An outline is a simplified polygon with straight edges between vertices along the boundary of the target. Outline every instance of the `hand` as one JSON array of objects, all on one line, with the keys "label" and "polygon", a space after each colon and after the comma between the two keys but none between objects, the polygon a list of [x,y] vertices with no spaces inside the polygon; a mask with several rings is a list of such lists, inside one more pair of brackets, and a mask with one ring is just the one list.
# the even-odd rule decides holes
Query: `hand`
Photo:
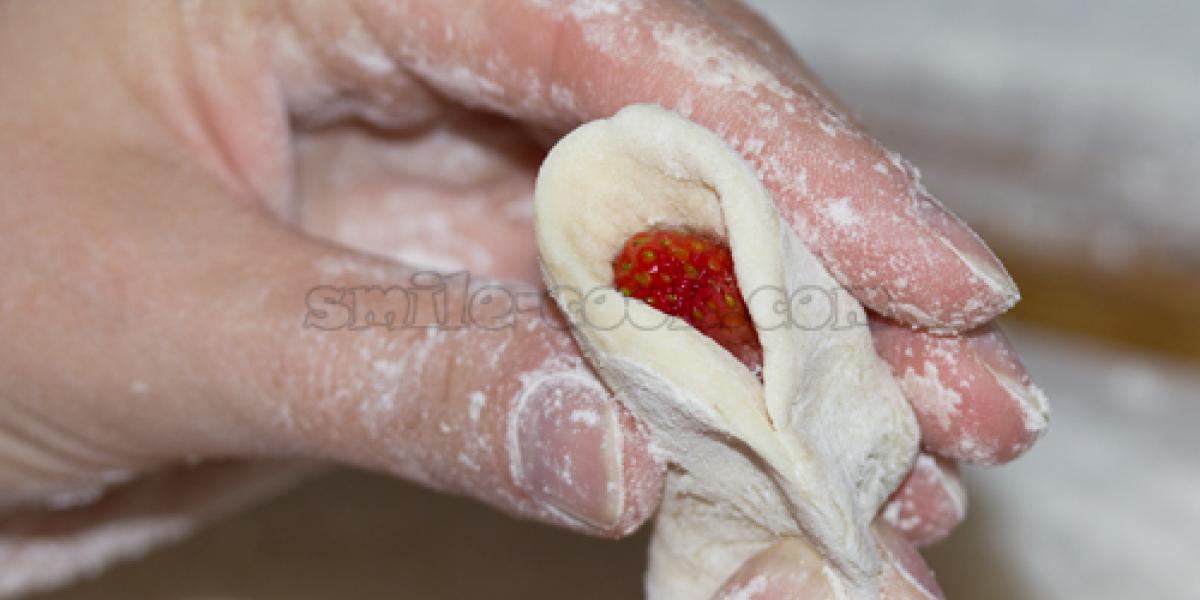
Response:
[{"label": "hand", "polygon": [[[631,532],[653,512],[663,477],[635,424],[587,369],[567,335],[552,321],[533,315],[504,330],[411,328],[328,331],[304,326],[314,288],[404,284],[418,269],[304,235],[302,229],[352,245],[536,285],[527,200],[540,153],[557,135],[632,102],[657,102],[717,131],[759,171],[789,222],[866,306],[889,318],[874,324],[880,352],[896,369],[921,423],[929,452],[985,464],[1009,460],[1035,440],[1045,422],[1039,398],[1002,336],[984,323],[1016,302],[1016,288],[982,241],[925,193],[912,169],[860,131],[764,22],[735,2],[460,2],[380,0],[336,2],[92,3],[0,3],[0,60],[7,78],[0,91],[0,178],[4,183],[0,336],[9,341],[0,351],[0,502],[15,508],[191,460],[312,456],[377,469],[443,490],[473,496],[510,513],[609,537]],[[924,458],[888,513],[917,542],[939,537],[963,515],[952,462]],[[906,543],[884,532],[897,588],[936,585]],[[763,570],[786,591],[797,570],[786,541],[744,567],[730,585]],[[966,337],[939,337],[895,322],[946,331],[975,330]],[[417,311],[417,325],[437,322],[428,306]],[[448,288],[446,302],[462,305],[465,291]]]}]

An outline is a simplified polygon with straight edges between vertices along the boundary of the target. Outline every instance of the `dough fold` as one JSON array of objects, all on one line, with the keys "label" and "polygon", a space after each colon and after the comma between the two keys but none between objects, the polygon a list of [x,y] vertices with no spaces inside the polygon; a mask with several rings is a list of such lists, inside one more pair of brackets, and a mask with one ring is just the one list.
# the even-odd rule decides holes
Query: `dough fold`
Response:
[{"label": "dough fold", "polygon": [[[650,600],[707,599],[742,562],[780,536],[801,536],[831,561],[830,575],[847,598],[878,598],[880,559],[868,527],[882,503],[907,472],[917,451],[917,423],[890,374],[874,351],[862,307],[845,292],[779,217],[770,196],[748,165],[714,133],[656,105],[631,105],[609,119],[586,123],[564,138],[549,152],[536,183],[534,220],[544,276],[589,361],[621,402],[648,427],[654,447],[671,467],[652,542],[645,589]],[[656,225],[710,232],[729,242],[738,280],[764,348],[762,382],[729,353],[691,327],[613,289],[611,261],[628,236]]]}]

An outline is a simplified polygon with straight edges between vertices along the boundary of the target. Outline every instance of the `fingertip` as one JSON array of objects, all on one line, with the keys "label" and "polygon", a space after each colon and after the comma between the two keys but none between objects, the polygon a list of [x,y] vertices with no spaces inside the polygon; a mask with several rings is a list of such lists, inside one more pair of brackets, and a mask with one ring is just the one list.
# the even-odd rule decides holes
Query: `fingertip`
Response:
[{"label": "fingertip", "polygon": [[961,332],[981,325],[1012,308],[1020,299],[1019,289],[1000,261],[974,230],[935,199],[924,187],[916,168],[860,131],[856,136],[838,134],[833,141],[823,139],[823,164],[807,168],[804,187],[789,191],[786,186],[774,186],[783,213],[836,278],[868,308],[900,322],[939,332]]},{"label": "fingertip", "polygon": [[881,598],[892,600],[944,600],[945,596],[933,574],[916,548],[903,534],[884,522],[877,521],[874,528],[884,563]]},{"label": "fingertip", "polygon": [[[1020,299],[1020,292],[1016,284],[1001,262],[977,233],[961,219],[928,193],[919,182],[919,177],[913,168],[914,188],[912,210],[920,230],[952,255],[941,270],[934,268],[925,273],[917,273],[928,278],[924,285],[935,291],[940,284],[946,301],[939,302],[937,298],[930,298],[932,311],[926,310],[905,321],[938,332],[963,331],[983,325],[1012,308]],[[904,317],[903,311],[897,311],[897,317]],[[903,304],[891,303],[896,309]]]},{"label": "fingertip", "polygon": [[908,328],[885,320],[872,320],[872,330],[878,351],[891,368],[913,408],[921,428],[924,447],[933,453],[975,464],[999,464],[1010,461],[1023,453],[1041,436],[1048,424],[1048,404],[1044,395],[1033,382],[1005,336],[991,324],[961,335],[942,336]]},{"label": "fingertip", "polygon": [[966,494],[959,479],[957,466],[951,460],[935,457],[924,453],[919,455],[913,469],[891,497],[881,512],[881,518],[904,535],[917,546],[926,546],[942,540],[965,518],[967,503]]}]

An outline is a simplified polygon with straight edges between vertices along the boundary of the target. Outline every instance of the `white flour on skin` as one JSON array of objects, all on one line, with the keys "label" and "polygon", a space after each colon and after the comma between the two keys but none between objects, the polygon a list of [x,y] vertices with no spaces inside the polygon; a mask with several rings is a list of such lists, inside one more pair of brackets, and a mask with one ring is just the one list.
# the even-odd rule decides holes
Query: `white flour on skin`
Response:
[{"label": "white flour on skin", "polygon": [[585,20],[598,15],[614,16],[624,12],[641,10],[642,6],[640,0],[574,0],[567,7],[567,11],[577,20]]},{"label": "white flour on skin", "polygon": [[376,261],[343,255],[335,255],[321,258],[315,261],[314,268],[320,274],[331,279],[338,279],[348,276],[368,279],[370,283],[380,283],[385,281],[388,276],[387,270]]},{"label": "white flour on skin", "polygon": [[[580,478],[580,468],[589,468],[594,462],[579,463],[565,447],[548,447],[535,459],[541,484],[551,475],[567,486],[602,485],[598,492],[612,499],[614,515],[621,515],[624,487],[621,482],[620,433],[614,413],[586,407],[572,410],[564,395],[541,406],[527,403],[531,392],[557,386],[594,386],[605,400],[609,397],[579,358],[569,356],[568,341],[533,317],[511,329],[485,334],[467,328],[454,330],[426,329],[424,335],[373,329],[356,332],[353,348],[361,369],[328,358],[340,350],[322,344],[327,338],[315,336],[307,346],[317,366],[307,370],[317,379],[316,388],[330,391],[298,425],[326,438],[341,459],[391,471],[437,489],[466,493],[523,515],[582,529],[585,525],[552,505],[532,497],[524,488],[521,447],[539,443],[524,437],[520,428],[527,420],[560,422],[555,430],[577,430],[585,439],[598,430],[609,439],[608,450],[616,455],[610,481],[599,482],[594,476]],[[482,379],[461,396],[428,401],[413,383],[442,377],[429,369],[453,369],[469,381],[473,374],[508,372],[515,356],[508,347],[522,339],[521,361],[530,357],[529,352],[548,353],[545,360],[513,378]],[[335,266],[339,273],[363,271],[345,260]],[[529,349],[529,335],[547,337]],[[550,444],[566,444],[549,436]],[[445,352],[454,352],[447,366]]]},{"label": "white flour on skin", "polygon": [[112,487],[132,481],[138,473],[124,469],[109,469],[102,472],[94,479],[95,483],[80,486],[73,489],[53,493],[45,499],[44,506],[52,510],[68,510],[88,505],[103,497],[106,491]]},{"label": "white flour on skin", "polygon": [[[311,199],[301,213],[302,223],[315,236],[330,238],[348,246],[418,266],[445,271],[467,271],[524,277],[521,245],[504,247],[494,253],[486,234],[490,229],[498,236],[520,235],[529,229],[531,182],[527,167],[512,158],[527,146],[519,132],[488,130],[472,119],[444,124],[401,144],[388,144],[351,128],[331,133],[319,140],[300,141],[299,150],[302,165],[324,165],[325,174],[308,185]],[[368,161],[353,160],[366,154]]]},{"label": "white flour on skin", "polygon": [[[625,511],[625,499],[622,431],[613,406],[607,406],[602,417],[598,409],[567,409],[568,394],[577,397],[579,388],[589,388],[607,403],[608,394],[582,360],[577,357],[550,356],[536,369],[519,375],[520,385],[509,405],[506,446],[510,476],[519,486],[526,487],[533,484],[526,477],[522,447],[532,444],[543,457],[553,450],[558,454],[551,473],[565,486],[574,487],[578,479],[571,453],[562,448],[547,447],[542,439],[522,439],[522,423],[534,422],[552,421],[550,428],[557,433],[570,432],[570,437],[587,438],[589,430],[606,432],[606,452],[613,462],[608,467],[610,475],[603,490],[581,490],[581,494],[604,494],[610,515],[620,517]],[[585,526],[574,516],[566,513],[551,505],[539,504],[530,508],[576,528]],[[543,395],[537,407],[529,405],[534,393],[551,396],[549,403]],[[534,407],[541,413],[529,413]]]},{"label": "white flour on skin", "polygon": [[567,6],[567,13],[579,26],[586,42],[594,48],[612,56],[628,56],[623,49],[632,47],[639,31],[632,25],[632,17],[643,9],[640,0],[577,0]]},{"label": "white flour on skin", "polygon": [[693,112],[693,99],[691,91],[685,91],[676,102],[673,110],[686,118],[690,118]]},{"label": "white flour on skin", "polygon": [[593,410],[576,410],[571,413],[569,418],[570,422],[582,424],[595,427],[599,422],[599,415]]},{"label": "white flour on skin", "polygon": [[468,417],[473,424],[477,424],[479,420],[481,411],[488,401],[486,397],[481,391],[477,390],[469,393]]},{"label": "white flour on skin", "polygon": [[[808,95],[801,96],[784,84],[767,68],[733,50],[714,35],[672,23],[657,23],[650,29],[662,58],[692,73],[698,83],[724,92],[743,93],[755,98],[766,92],[776,102],[785,100],[786,113],[796,115],[798,101],[806,109],[795,117],[808,122],[822,135],[832,140],[845,136],[859,138],[864,136],[827,105]],[[804,198],[813,203],[806,170],[796,165],[816,163],[826,151],[807,142],[801,146],[789,137],[769,148],[758,140],[742,142],[718,125],[717,131],[751,163],[760,177],[782,195]],[[921,270],[918,264],[893,264],[891,280],[880,282],[881,290],[864,294],[879,303],[887,303],[890,299],[881,289],[907,290],[911,293],[908,273]],[[909,303],[898,303],[896,313],[930,324],[942,316],[944,300],[934,299],[932,314]],[[821,228],[813,228],[799,222],[799,215],[791,215],[795,228],[812,247],[821,249],[831,232]],[[771,131],[779,128],[779,111],[769,103],[754,113],[755,131]],[[952,328],[968,322],[968,316],[985,308],[981,299],[968,299],[960,314],[951,314],[945,317]],[[827,252],[822,254],[827,266],[842,283],[854,283],[846,274],[861,271],[851,265],[845,265]],[[1000,275],[985,272],[968,257],[961,257],[974,271],[974,281],[998,289],[994,283]],[[826,170],[850,174],[859,168],[853,159],[840,162],[824,159]],[[673,102],[676,112],[690,117],[693,109],[690,93]],[[909,199],[922,190],[915,169],[904,168],[904,172],[913,174],[915,183],[906,191]],[[853,236],[848,243],[864,234],[857,228],[844,228],[833,235]],[[891,262],[920,262],[921,257],[900,257],[893,255]],[[589,17],[610,15],[607,9],[585,12]],[[886,175],[886,167],[878,161],[872,169]],[[889,152],[886,159],[899,164],[899,156]],[[619,52],[613,41],[599,46]],[[844,211],[831,216],[845,216]],[[904,279],[902,287],[896,279]],[[876,193],[886,193],[881,187]]]},{"label": "white flour on skin", "polygon": [[824,202],[823,209],[827,218],[839,227],[845,229],[860,227],[865,224],[861,216],[857,214],[851,206],[848,198],[841,198],[839,199],[829,199]]},{"label": "white flour on skin", "polygon": [[386,199],[377,207],[382,213],[376,221],[352,214],[337,222],[333,234],[337,240],[351,240],[369,250],[384,252],[394,260],[420,268],[449,272],[468,270],[476,272],[489,272],[493,266],[491,253],[480,243],[466,236],[451,235],[453,226],[447,213],[426,212],[412,218],[412,201],[408,194],[400,192],[392,203]]},{"label": "white flour on skin", "polygon": [[[1048,424],[1048,403],[1041,391],[1027,379],[1019,381],[999,371],[989,363],[980,359],[969,368],[959,368],[959,357],[950,341],[938,338],[928,338],[922,351],[926,358],[921,365],[908,365],[898,377],[898,381],[918,413],[924,416],[924,426],[937,428],[943,434],[953,434],[955,450],[960,457],[978,463],[993,463],[999,455],[1016,456],[1033,444]],[[1014,409],[1019,410],[1026,435],[1016,435],[1012,447],[1001,449],[999,438],[994,439],[980,432],[973,434],[979,427],[979,415],[969,412],[963,403],[964,397],[978,383],[980,376],[993,379],[1011,400]],[[914,351],[910,345],[902,350],[904,356],[913,357]]]},{"label": "white flour on skin", "polygon": [[574,114],[578,112],[577,103],[574,93],[569,89],[556,83],[552,83],[549,88],[550,101],[556,110],[570,114]]},{"label": "white flour on skin", "polygon": [[757,98],[759,87],[779,98],[788,99],[795,97],[796,92],[783,85],[767,68],[739,54],[714,35],[677,23],[656,23],[650,31],[654,39],[658,44],[660,56],[693,75],[697,83],[727,91],[746,93]]},{"label": "white flour on skin", "polygon": [[[445,52],[404,48],[406,63],[420,77],[456,100],[470,106],[478,106],[515,118],[544,117],[548,114],[573,113],[575,109],[575,100],[570,90],[552,83],[548,86],[541,78],[541,73],[536,66],[516,64],[502,48],[488,47],[481,65],[445,62],[440,58]],[[456,37],[452,32],[445,34],[450,38]],[[488,26],[476,23],[475,28]]]},{"label": "white flour on skin", "polygon": [[[934,458],[926,454],[920,454],[914,465],[910,481],[885,507],[880,516],[901,531],[920,537],[921,544],[930,542],[934,539],[921,536],[945,532],[939,528],[960,522],[966,515],[967,498],[964,488],[956,476],[943,470]],[[920,494],[923,505],[919,514],[915,494]],[[933,524],[926,521],[933,518]]]},{"label": "white flour on skin", "polygon": [[339,39],[334,44],[334,49],[340,54],[349,60],[363,72],[372,77],[383,77],[393,74],[397,69],[397,65],[384,51],[379,42],[369,35],[358,20],[352,20],[350,29]]},{"label": "white flour on skin", "polygon": [[960,415],[961,394],[942,385],[937,365],[927,360],[920,374],[911,366],[907,367],[899,382],[907,398],[924,414],[933,415],[941,427],[947,431],[951,429],[952,424]]},{"label": "white flour on skin", "polygon": [[1043,391],[1038,387],[1030,382],[1020,382],[1006,375],[996,372],[988,367],[1001,386],[1015,401],[1021,412],[1024,423],[1025,430],[1032,434],[1039,434],[1044,431],[1048,424],[1049,414],[1049,403]]},{"label": "white flour on skin", "polygon": [[[953,244],[937,231],[926,226],[922,210],[933,211],[929,207],[922,208],[918,203],[937,204],[921,185],[920,173],[896,153],[880,148],[885,160],[868,163],[872,172],[885,176],[897,169],[903,176],[907,185],[900,189],[890,185],[876,185],[873,192],[881,203],[898,208],[916,227],[917,236],[912,242],[917,246],[912,252],[892,253],[884,260],[888,270],[877,270],[872,274],[843,255],[820,251],[826,266],[840,282],[860,288],[862,296],[876,306],[888,306],[890,311],[906,320],[929,324],[941,322],[940,330],[960,328],[971,322],[981,312],[988,309],[984,295],[1007,293],[1000,284],[1005,277],[972,257],[961,254]],[[953,300],[949,297],[926,297],[921,308],[904,298],[928,294],[915,286],[911,273],[933,273],[943,270],[947,250],[967,267],[966,282],[975,289],[976,297]],[[839,247],[860,247],[867,243],[862,230],[839,228],[834,220],[828,220],[829,225],[804,222],[803,214],[789,214],[791,225],[814,249],[828,249],[833,241]],[[824,165],[823,170],[835,173],[852,173],[863,170],[853,157],[837,163],[821,156],[833,149],[811,144],[809,148],[795,149],[796,159],[784,163],[783,174],[776,169],[759,169],[765,180],[787,193],[796,189],[783,178],[792,164],[811,164],[815,158]],[[799,196],[810,200],[810,205],[821,206],[812,198],[822,190],[817,189]],[[893,217],[893,225],[903,230],[914,229],[911,225]],[[815,121],[819,130],[828,125],[823,116],[816,116]],[[1006,306],[1016,302],[1016,295],[1003,300]],[[816,110],[818,115],[829,115],[828,111]],[[831,216],[816,212],[817,219]]]},{"label": "white flour on skin", "polygon": [[912,530],[921,523],[920,518],[912,514],[915,509],[915,502],[908,498],[896,498],[887,504],[881,512],[881,517],[896,528],[904,532],[908,532]]}]

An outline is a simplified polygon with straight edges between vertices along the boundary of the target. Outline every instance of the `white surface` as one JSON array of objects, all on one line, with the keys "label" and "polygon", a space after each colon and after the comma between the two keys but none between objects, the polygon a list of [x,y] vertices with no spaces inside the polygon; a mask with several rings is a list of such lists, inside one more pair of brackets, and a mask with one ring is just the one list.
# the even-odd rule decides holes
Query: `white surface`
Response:
[{"label": "white surface", "polygon": [[[1115,600],[1137,598],[1164,600],[1196,598],[1200,585],[1200,447],[1200,374],[1191,368],[1122,351],[1096,348],[1093,343],[1020,329],[1013,338],[1036,379],[1051,397],[1055,411],[1048,434],[1028,455],[1010,466],[988,470],[971,469],[966,479],[974,507],[968,510],[967,540],[952,538],[933,558],[953,553],[955,546],[989,546],[986,552],[1006,563],[1011,585],[1025,591],[1023,598]],[[978,573],[942,572],[942,577],[962,591]],[[993,564],[978,564],[975,569],[988,570]]]}]

